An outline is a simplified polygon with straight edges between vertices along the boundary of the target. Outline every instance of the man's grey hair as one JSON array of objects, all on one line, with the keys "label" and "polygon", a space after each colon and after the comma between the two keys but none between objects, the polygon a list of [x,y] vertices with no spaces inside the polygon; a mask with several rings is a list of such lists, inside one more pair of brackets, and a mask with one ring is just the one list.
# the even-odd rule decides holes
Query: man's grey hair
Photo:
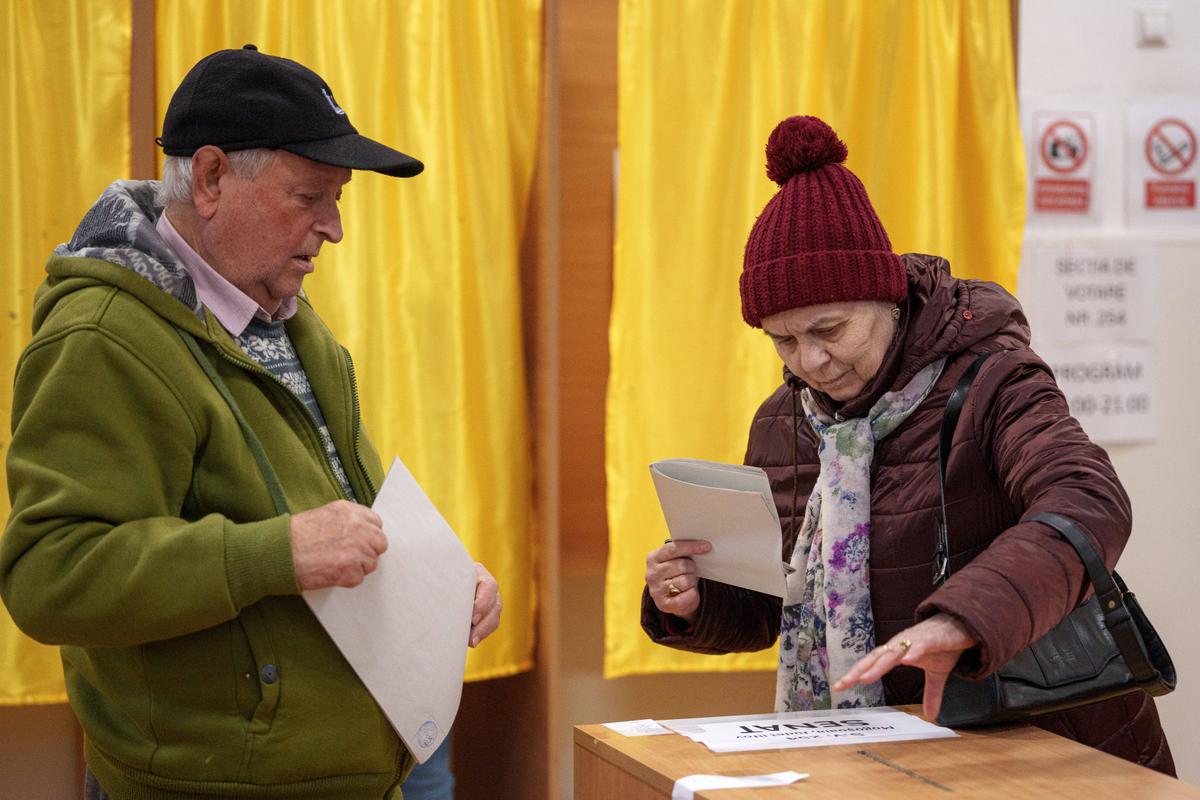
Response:
[{"label": "man's grey hair", "polygon": [[[155,196],[156,204],[163,208],[175,204],[191,205],[192,201],[191,195],[193,179],[191,156],[166,156],[163,163],[163,178]],[[233,172],[244,179],[253,180],[264,169],[274,162],[278,152],[276,149],[258,148],[226,153]]]}]

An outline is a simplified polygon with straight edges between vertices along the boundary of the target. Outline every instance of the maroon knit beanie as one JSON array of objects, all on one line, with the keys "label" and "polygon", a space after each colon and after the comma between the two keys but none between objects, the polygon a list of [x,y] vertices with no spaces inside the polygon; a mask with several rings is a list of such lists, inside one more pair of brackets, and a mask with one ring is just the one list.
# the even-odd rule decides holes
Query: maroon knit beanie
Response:
[{"label": "maroon knit beanie", "polygon": [[740,283],[743,317],[750,326],[761,327],[762,318],[787,309],[834,302],[860,300],[900,301],[906,295],[907,281],[902,259],[892,251],[890,240],[872,206],[862,182],[842,164],[848,155],[846,146],[826,123],[813,116],[796,116],[783,120],[770,135],[766,148],[768,177],[781,186],[756,221],[748,237]]}]

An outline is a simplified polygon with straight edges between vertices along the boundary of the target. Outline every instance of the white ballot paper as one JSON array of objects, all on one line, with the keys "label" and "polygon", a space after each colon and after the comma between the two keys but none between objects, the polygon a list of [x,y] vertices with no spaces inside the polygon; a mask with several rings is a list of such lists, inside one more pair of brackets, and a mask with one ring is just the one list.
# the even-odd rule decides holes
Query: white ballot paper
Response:
[{"label": "white ballot paper", "polygon": [[727,752],[849,744],[859,744],[922,739],[950,738],[958,735],[953,730],[930,723],[916,716],[884,706],[860,709],[845,709],[659,721],[662,725],[704,745],[714,752]]},{"label": "white ballot paper", "polygon": [[785,596],[787,567],[782,561],[782,544],[780,523],[766,473],[761,468],[691,459],[669,459],[651,463],[650,471],[672,539],[705,539],[713,545],[708,554],[693,556],[700,577],[746,588],[780,597]]},{"label": "white ballot paper", "polygon": [[393,463],[372,508],[381,517],[389,545],[374,571],[356,588],[333,588],[304,592],[305,599],[419,763],[424,763],[448,734],[459,708],[477,576],[473,559],[398,457]]}]

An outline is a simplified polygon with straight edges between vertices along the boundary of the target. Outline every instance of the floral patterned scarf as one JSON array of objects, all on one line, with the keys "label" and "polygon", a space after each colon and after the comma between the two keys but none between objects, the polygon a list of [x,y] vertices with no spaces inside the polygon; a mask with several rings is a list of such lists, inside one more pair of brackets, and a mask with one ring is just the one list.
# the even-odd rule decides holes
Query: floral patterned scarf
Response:
[{"label": "floral patterned scarf", "polygon": [[943,370],[944,358],[923,368],[902,389],[884,394],[864,417],[837,422],[818,411],[808,388],[800,395],[807,419],[819,438],[820,472],[808,502],[793,553],[781,623],[779,668],[777,676],[776,711],[878,706],[883,704],[882,682],[831,694],[830,685],[876,645],[869,582],[870,516],[870,469],[876,442],[892,433],[928,395]]}]

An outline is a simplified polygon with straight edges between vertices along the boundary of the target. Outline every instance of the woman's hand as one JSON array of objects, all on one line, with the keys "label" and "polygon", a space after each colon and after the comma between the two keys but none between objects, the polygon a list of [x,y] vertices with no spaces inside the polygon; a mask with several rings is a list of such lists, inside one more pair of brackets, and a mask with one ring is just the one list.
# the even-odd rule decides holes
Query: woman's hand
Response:
[{"label": "woman's hand", "polygon": [[691,556],[706,553],[711,550],[711,544],[703,540],[678,540],[668,542],[647,555],[646,583],[651,597],[659,610],[682,618],[690,624],[694,623],[700,600],[697,588],[698,582],[695,564]]},{"label": "woman's hand", "polygon": [[964,651],[979,643],[957,619],[943,613],[939,613],[899,633],[886,644],[877,647],[857,662],[832,688],[836,691],[842,691],[856,684],[871,684],[881,679],[883,675],[899,664],[917,667],[925,671],[923,714],[929,720],[935,720],[939,712],[946,681]]}]

